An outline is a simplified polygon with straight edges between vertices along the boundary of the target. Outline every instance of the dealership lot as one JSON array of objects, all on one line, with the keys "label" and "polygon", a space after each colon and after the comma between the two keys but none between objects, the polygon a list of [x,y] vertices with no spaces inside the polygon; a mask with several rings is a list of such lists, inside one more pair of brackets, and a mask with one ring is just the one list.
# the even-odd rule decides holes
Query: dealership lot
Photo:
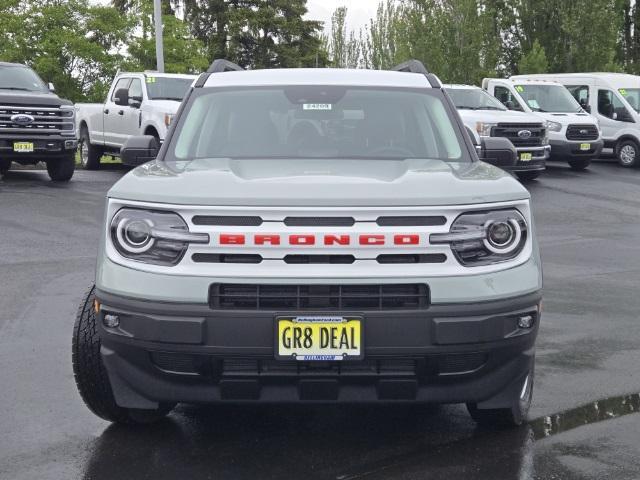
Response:
[{"label": "dealership lot", "polygon": [[640,325],[639,319],[640,245],[640,170],[621,169],[614,163],[598,162],[585,172],[575,172],[560,164],[551,165],[539,181],[530,184],[545,272],[544,314],[538,345],[537,380],[530,426],[506,432],[478,430],[462,407],[267,407],[180,407],[164,423],[138,431],[102,423],[83,406],[75,388],[71,368],[71,335],[74,315],[82,293],[92,281],[105,192],[125,172],[117,167],[98,172],[78,171],[68,186],[49,182],[44,171],[12,171],[0,181],[0,430],[0,479],[121,478],[424,478],[600,478],[613,474],[618,480],[640,476],[637,435],[640,430],[640,374]]}]

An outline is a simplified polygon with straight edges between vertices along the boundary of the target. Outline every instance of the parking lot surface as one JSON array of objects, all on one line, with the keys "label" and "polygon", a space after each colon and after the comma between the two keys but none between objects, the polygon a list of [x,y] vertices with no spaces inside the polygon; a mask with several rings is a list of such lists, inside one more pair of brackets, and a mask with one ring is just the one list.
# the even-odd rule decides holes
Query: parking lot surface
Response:
[{"label": "parking lot surface", "polygon": [[78,171],[69,184],[53,184],[42,171],[11,171],[0,182],[0,479],[220,479],[363,479],[640,479],[640,281],[640,170],[627,170],[607,162],[597,162],[586,172],[573,172],[563,165],[551,165],[539,180],[530,184],[545,273],[544,313],[538,343],[534,401],[528,426],[508,431],[478,429],[461,406],[432,407],[416,406],[179,406],[164,422],[141,430],[109,425],[87,411],[75,389],[71,365],[71,337],[75,312],[83,292],[93,280],[97,244],[101,229],[105,192],[125,171],[116,167],[98,172]]}]

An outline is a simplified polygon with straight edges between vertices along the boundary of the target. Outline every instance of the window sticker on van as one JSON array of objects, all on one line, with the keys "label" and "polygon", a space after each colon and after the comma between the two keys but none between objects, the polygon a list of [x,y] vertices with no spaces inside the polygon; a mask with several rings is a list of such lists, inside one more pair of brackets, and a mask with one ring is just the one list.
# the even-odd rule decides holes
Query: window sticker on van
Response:
[{"label": "window sticker on van", "polygon": [[524,87],[520,85],[516,85],[515,88],[516,91],[520,93],[524,92]]},{"label": "window sticker on van", "polygon": [[305,104],[307,103],[303,104],[303,110],[331,110],[332,108],[332,104],[327,104],[315,103]]},{"label": "window sticker on van", "polygon": [[622,88],[623,89],[619,89],[619,93],[624,96],[627,96],[628,93],[627,93],[626,89]]},{"label": "window sticker on van", "polygon": [[156,81],[156,77],[151,77],[147,76],[146,79],[146,83],[155,83]]}]

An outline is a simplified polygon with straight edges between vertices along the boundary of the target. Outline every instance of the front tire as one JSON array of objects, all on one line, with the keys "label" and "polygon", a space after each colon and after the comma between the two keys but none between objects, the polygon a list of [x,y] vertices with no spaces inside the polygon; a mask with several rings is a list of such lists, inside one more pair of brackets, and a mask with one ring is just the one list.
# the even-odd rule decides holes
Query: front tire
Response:
[{"label": "front tire", "polygon": [[83,168],[87,170],[96,170],[100,169],[100,161],[103,154],[102,150],[98,147],[91,144],[90,140],[89,133],[86,127],[83,127],[81,133],[79,143],[80,158]]},{"label": "front tire", "polygon": [[516,172],[516,177],[517,175],[518,179],[524,182],[531,181],[536,179],[540,176],[542,172],[540,171],[526,171],[524,172]]},{"label": "front tire", "polygon": [[589,167],[590,163],[591,163],[591,159],[572,159],[567,162],[572,170],[581,171],[582,171]]},{"label": "front tire", "polygon": [[621,166],[627,168],[635,167],[640,165],[640,148],[637,142],[631,139],[622,141],[617,145],[616,150],[616,156],[620,165]]},{"label": "front tire", "polygon": [[72,177],[75,170],[75,153],[65,155],[63,158],[51,159],[46,162],[47,169],[50,179],[57,182],[68,182]]},{"label": "front tire", "polygon": [[467,409],[470,415],[479,425],[489,427],[516,427],[521,425],[526,422],[528,413],[531,405],[533,395],[534,373],[534,368],[532,367],[523,384],[521,389],[518,390],[517,398],[513,399],[511,408],[487,409],[481,409],[474,403],[467,403]]},{"label": "front tire", "polygon": [[100,354],[101,342],[97,328],[94,308],[95,292],[95,286],[91,286],[85,294],[77,312],[74,328],[72,346],[72,361],[75,380],[80,395],[89,409],[97,416],[110,422],[133,425],[154,423],[167,415],[175,405],[169,404],[161,404],[159,408],[155,410],[130,409],[121,407],[116,404],[110,382]]}]

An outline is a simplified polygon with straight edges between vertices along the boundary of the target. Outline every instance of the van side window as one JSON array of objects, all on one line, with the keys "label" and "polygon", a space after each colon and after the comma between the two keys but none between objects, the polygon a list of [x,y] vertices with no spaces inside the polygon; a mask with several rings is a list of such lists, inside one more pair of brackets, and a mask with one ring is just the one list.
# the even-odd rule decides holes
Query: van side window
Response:
[{"label": "van side window", "polygon": [[143,94],[142,89],[142,84],[139,78],[134,78],[131,83],[129,87],[129,92],[128,94],[131,99],[131,97],[142,98]]},{"label": "van side window", "polygon": [[612,90],[598,90],[598,112],[605,117],[618,121],[634,123],[634,120],[619,98],[618,98]]},{"label": "van side window", "polygon": [[585,111],[589,104],[589,85],[573,85],[571,86],[565,86],[568,90],[575,99],[581,106]]},{"label": "van side window", "polygon": [[508,88],[500,86],[496,86],[494,90],[494,96],[510,110],[523,111],[523,109],[519,102],[512,94]]},{"label": "van side window", "polygon": [[120,78],[117,82],[113,90],[111,100],[113,102],[115,102],[115,93],[120,89],[127,89],[130,81],[132,79],[128,78]]}]

